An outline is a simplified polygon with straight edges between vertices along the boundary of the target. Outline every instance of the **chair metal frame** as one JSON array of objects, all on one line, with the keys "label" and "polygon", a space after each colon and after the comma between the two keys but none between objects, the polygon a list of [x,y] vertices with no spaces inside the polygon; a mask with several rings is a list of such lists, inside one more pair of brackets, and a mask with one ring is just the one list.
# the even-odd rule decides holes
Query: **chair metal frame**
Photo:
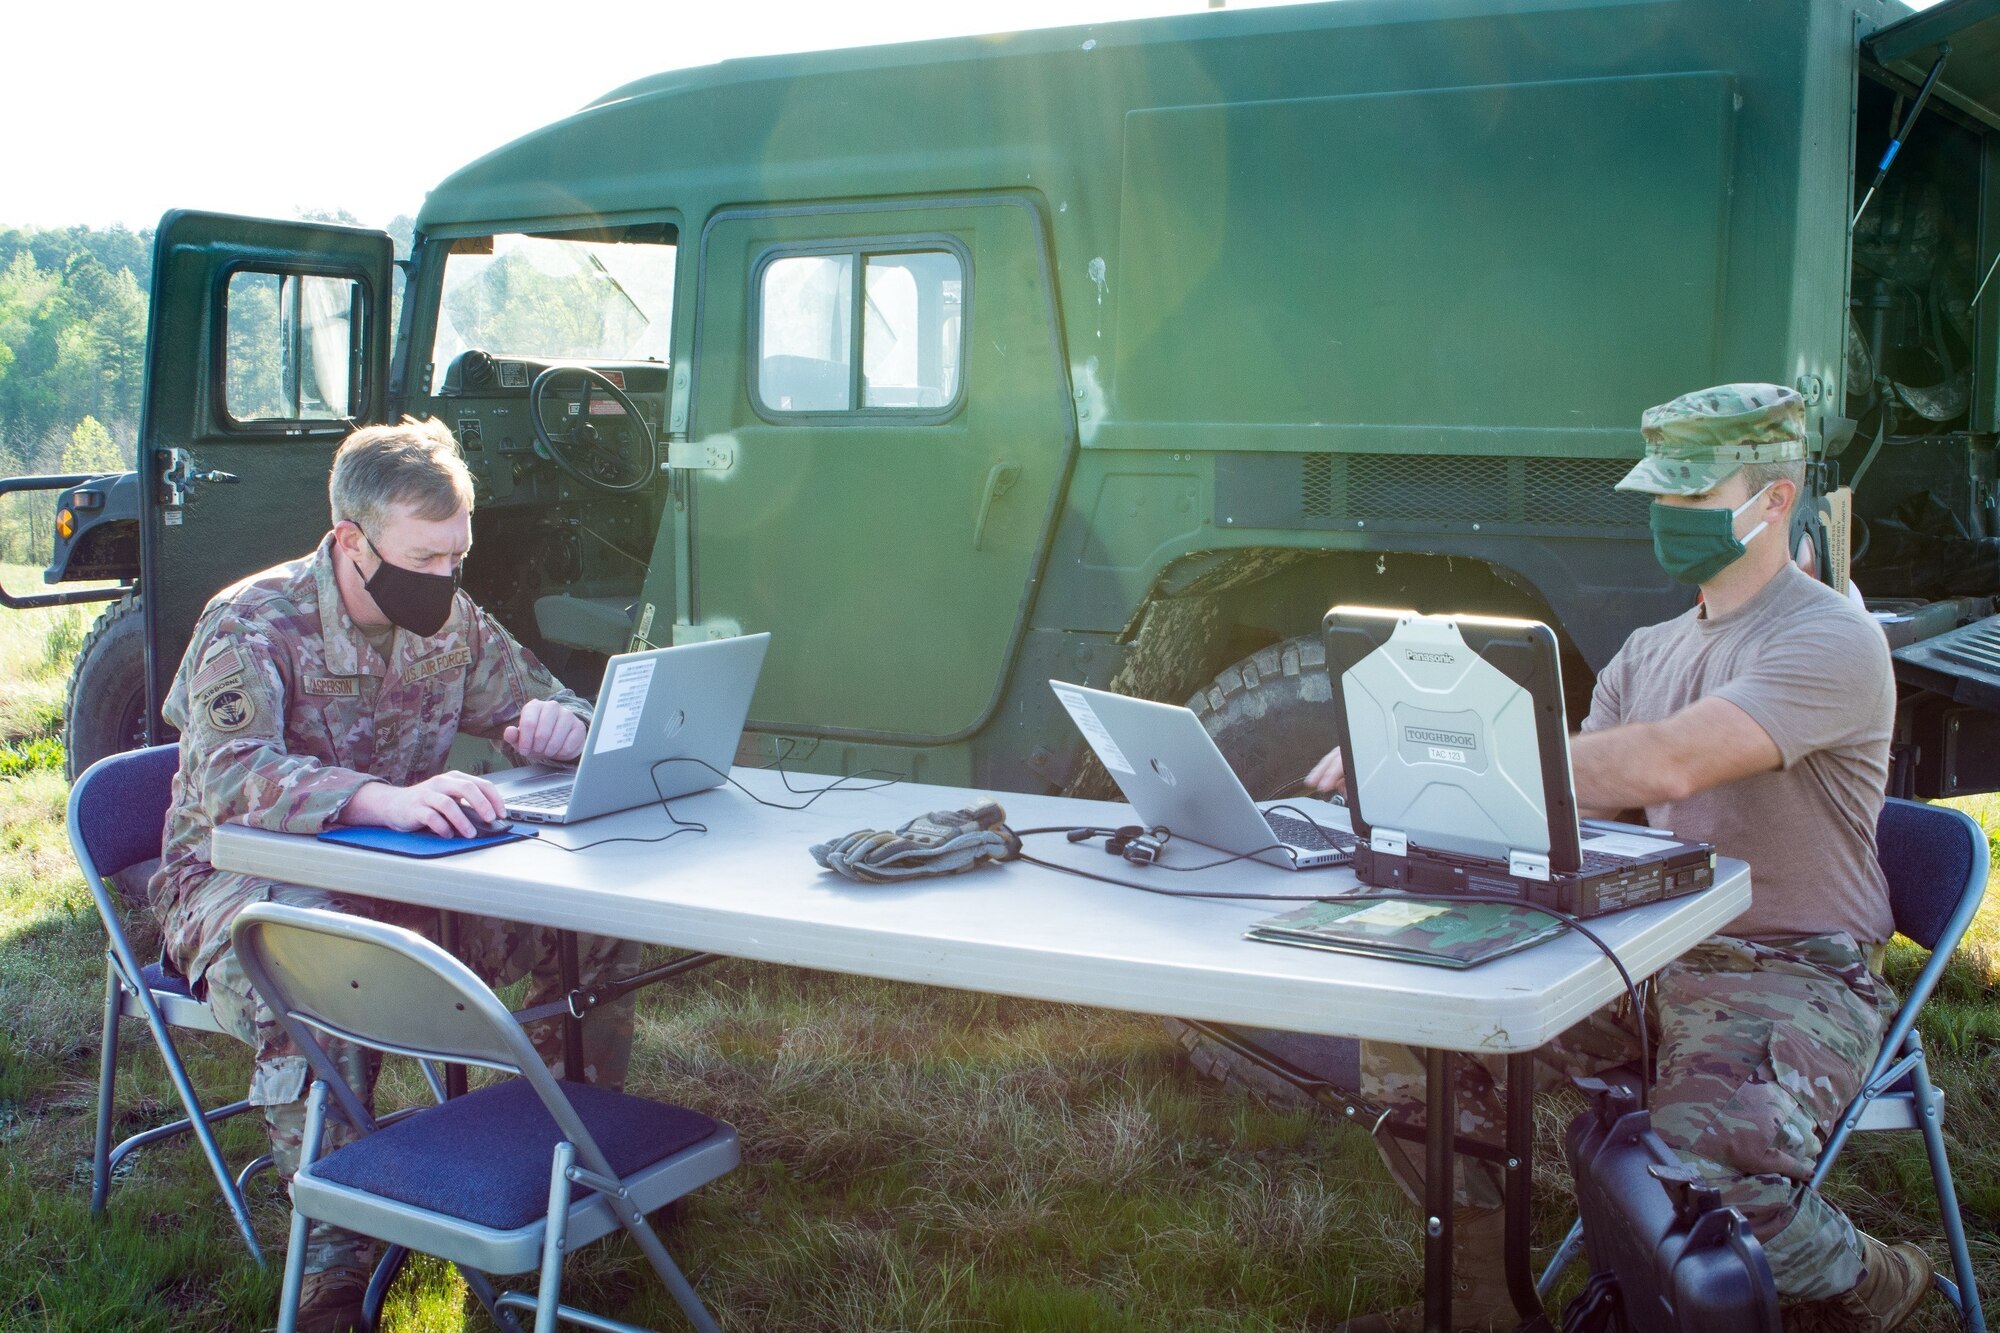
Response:
[{"label": "chair metal frame", "polygon": [[[1933,1283],[1953,1306],[1968,1333],[1984,1333],[1987,1329],[1943,1136],[1944,1093],[1933,1083],[1916,1022],[1983,901],[1990,869],[1988,836],[1976,821],[1954,808],[1889,797],[1877,826],[1900,813],[1922,812],[1919,818],[1936,822],[1941,837],[1948,826],[1967,841],[1968,874],[1951,913],[1931,941],[1916,937],[1903,911],[1896,910],[1897,928],[1928,949],[1930,954],[1884,1035],[1882,1046],[1859,1092],[1835,1124],[1807,1185],[1818,1190],[1853,1133],[1892,1130],[1922,1133],[1956,1282],[1937,1272]],[[1581,1221],[1574,1223],[1536,1285],[1546,1301],[1564,1269],[1582,1249]],[[1891,885],[1892,911],[1900,905],[1894,866],[1883,865]]]},{"label": "chair metal frame", "polygon": [[[203,1109],[171,1032],[175,1029],[224,1033],[207,1005],[183,989],[152,986],[124,930],[122,908],[130,904],[122,888],[106,881],[151,857],[139,857],[117,866],[99,865],[89,848],[85,822],[92,816],[93,784],[121,768],[142,764],[163,767],[157,812],[163,834],[178,746],[167,745],[109,755],[93,764],[73,785],[67,809],[67,828],[72,849],[91,892],[107,936],[105,989],[97,1112],[92,1159],[91,1215],[104,1214],[113,1174],[126,1157],[141,1147],[192,1132],[250,1255],[261,1267],[264,1262],[243,1193],[253,1174],[272,1165],[269,1153],[255,1159],[233,1178],[217,1142],[212,1125],[255,1108],[243,1099],[211,1109]],[[122,1019],[143,1017],[186,1115],[181,1119],[140,1132],[113,1146],[110,1141]],[[127,818],[153,816],[150,810],[117,812]],[[153,841],[152,857],[159,854],[159,841]]]},{"label": "chair metal frame", "polygon": [[[242,968],[315,1070],[300,1163],[292,1182],[293,1214],[278,1324],[278,1333],[294,1333],[309,1222],[325,1222],[451,1261],[502,1326],[519,1333],[512,1309],[534,1309],[536,1333],[552,1333],[558,1319],[593,1329],[644,1333],[633,1326],[560,1304],[561,1267],[564,1253],[622,1229],[633,1238],[695,1329],[717,1333],[714,1321],[644,1216],[736,1167],[741,1159],[735,1130],[717,1121],[716,1133],[620,1178],[511,1012],[462,961],[421,935],[381,922],[320,910],[262,902],[243,909],[231,930]],[[321,1035],[424,1062],[494,1069],[526,1079],[561,1133],[551,1163],[547,1213],[522,1227],[501,1230],[328,1179],[320,1173],[322,1141],[329,1106],[365,1135],[382,1126],[321,1045]],[[486,1273],[539,1273],[536,1292],[496,1293]],[[450,1116],[450,1101],[414,1113],[419,1116]]]}]

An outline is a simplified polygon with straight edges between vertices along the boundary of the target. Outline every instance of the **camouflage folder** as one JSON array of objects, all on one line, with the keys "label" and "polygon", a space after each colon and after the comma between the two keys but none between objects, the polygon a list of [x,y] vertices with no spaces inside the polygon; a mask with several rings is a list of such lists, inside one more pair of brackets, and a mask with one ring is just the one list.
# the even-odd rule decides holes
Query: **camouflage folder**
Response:
[{"label": "camouflage folder", "polygon": [[1506,904],[1397,897],[1356,902],[1322,901],[1255,924],[1245,933],[1248,939],[1464,969],[1521,950],[1565,932],[1565,924],[1536,908]]}]

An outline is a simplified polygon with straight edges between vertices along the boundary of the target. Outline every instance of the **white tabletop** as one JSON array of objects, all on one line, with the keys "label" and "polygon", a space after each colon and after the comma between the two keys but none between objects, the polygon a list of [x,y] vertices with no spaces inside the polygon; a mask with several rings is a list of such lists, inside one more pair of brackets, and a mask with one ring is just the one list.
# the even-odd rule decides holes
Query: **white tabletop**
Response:
[{"label": "white tabletop", "polygon": [[[1457,970],[1246,941],[1248,925],[1302,903],[1168,898],[1020,863],[894,885],[858,885],[818,868],[807,847],[859,828],[894,828],[922,811],[962,807],[971,792],[902,782],[877,791],[832,791],[805,810],[772,810],[727,787],[673,800],[674,815],[709,828],[654,844],[619,843],[570,854],[542,843],[580,844],[616,836],[655,837],[673,826],[658,805],[542,832],[542,838],[424,861],[230,825],[215,832],[212,861],[218,868],[305,885],[787,965],[1109,1008],[1469,1051],[1533,1049],[1623,992],[1615,970],[1592,945],[1573,933],[1475,968]],[[1748,866],[1722,859],[1715,887],[1703,893],[1591,921],[1637,979],[1653,972],[1739,915],[1750,903]],[[1128,881],[1181,891],[1331,895],[1357,887],[1348,870],[1287,871],[1245,861],[1196,874],[1137,867],[1056,834],[1029,838],[1029,853]],[[1128,806],[998,792],[1014,828],[1130,823]],[[768,801],[798,804],[775,772],[739,768],[735,778]],[[793,785],[810,790],[830,779],[794,774]]]}]

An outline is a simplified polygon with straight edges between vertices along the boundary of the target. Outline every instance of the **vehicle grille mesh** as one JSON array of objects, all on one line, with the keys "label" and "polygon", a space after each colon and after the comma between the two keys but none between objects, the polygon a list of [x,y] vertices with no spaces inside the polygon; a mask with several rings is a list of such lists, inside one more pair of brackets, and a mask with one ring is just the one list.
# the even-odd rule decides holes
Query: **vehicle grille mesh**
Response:
[{"label": "vehicle grille mesh", "polygon": [[1631,464],[1619,459],[1431,455],[1427,456],[1311,453],[1300,455],[1300,506],[1306,519],[1453,523],[1474,522],[1603,527],[1643,526],[1646,520],[1647,497],[1612,490]]}]

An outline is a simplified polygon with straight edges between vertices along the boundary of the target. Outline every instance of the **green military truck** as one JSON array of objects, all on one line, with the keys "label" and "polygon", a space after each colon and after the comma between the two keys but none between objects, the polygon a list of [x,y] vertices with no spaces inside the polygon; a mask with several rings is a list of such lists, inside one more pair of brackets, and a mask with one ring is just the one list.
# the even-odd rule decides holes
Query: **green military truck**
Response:
[{"label": "green military truck", "polygon": [[[1318,618],[1336,600],[1533,615],[1559,631],[1574,710],[1629,631],[1688,605],[1651,559],[1644,500],[1610,489],[1637,451],[1640,410],[1696,386],[1750,379],[1796,385],[1809,406],[1817,492],[1852,482],[1854,575],[1908,658],[1896,784],[1917,795],[2000,787],[2000,630],[1994,451],[2000,423],[2000,280],[1974,299],[2000,245],[2000,2],[1953,0],[1920,14],[1870,0],[1353,0],[727,63],[639,80],[465,167],[429,193],[406,261],[383,232],[177,211],[159,225],[137,476],[16,480],[63,490],[52,580],[124,579],[78,667],[68,726],[73,765],[164,730],[157,711],[202,604],[233,579],[308,549],[325,527],[328,458],[353,425],[417,413],[455,428],[479,489],[467,586],[574,687],[594,690],[607,653],[753,631],[774,632],[743,756],[1005,790],[1089,789],[1078,738],[1044,683],[1053,676],[1195,704],[1252,787],[1273,793],[1300,777],[1329,740]],[[1832,500],[1797,536],[1831,578],[1846,547]]]}]

